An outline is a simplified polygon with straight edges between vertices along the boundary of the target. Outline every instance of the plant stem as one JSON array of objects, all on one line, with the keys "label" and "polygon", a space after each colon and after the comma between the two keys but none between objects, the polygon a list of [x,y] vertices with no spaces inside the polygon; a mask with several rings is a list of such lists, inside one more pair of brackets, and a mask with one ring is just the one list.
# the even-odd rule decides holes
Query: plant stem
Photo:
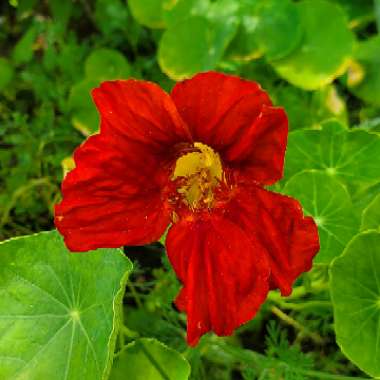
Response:
[{"label": "plant stem", "polygon": [[275,306],[271,306],[271,311],[279,318],[287,324],[295,328],[295,329],[300,331],[303,335],[308,336],[318,345],[322,345],[324,342],[323,338],[318,334],[310,331],[304,326],[294,319]]}]

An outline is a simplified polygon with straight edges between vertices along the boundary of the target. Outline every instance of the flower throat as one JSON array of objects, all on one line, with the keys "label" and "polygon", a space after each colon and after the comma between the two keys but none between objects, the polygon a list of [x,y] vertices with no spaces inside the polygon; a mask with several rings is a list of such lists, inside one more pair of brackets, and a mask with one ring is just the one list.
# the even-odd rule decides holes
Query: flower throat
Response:
[{"label": "flower throat", "polygon": [[215,200],[215,189],[224,179],[224,175],[221,161],[219,156],[210,146],[197,142],[192,145],[197,150],[186,154],[177,159],[174,171],[171,179],[177,183],[177,192],[182,198],[182,200],[190,209],[212,208]]}]

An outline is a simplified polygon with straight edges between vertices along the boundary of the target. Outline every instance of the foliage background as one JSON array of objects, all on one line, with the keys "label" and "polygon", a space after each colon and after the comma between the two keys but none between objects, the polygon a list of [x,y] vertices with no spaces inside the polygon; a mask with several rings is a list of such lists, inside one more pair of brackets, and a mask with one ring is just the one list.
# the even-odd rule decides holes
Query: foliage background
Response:
[{"label": "foliage background", "polygon": [[[6,0],[0,2],[0,240],[52,229],[53,206],[60,198],[59,186],[65,172],[72,167],[71,155],[74,148],[98,128],[98,116],[88,92],[104,80],[133,77],[154,81],[169,91],[174,83],[197,72],[214,69],[258,81],[269,93],[275,104],[284,106],[289,116],[291,132],[286,160],[285,179],[273,189],[293,195],[300,199],[307,212],[319,220],[322,248],[314,269],[300,279],[292,296],[285,300],[273,291],[255,319],[241,328],[235,336],[223,339],[208,334],[194,350],[184,344],[185,317],[177,312],[171,304],[179,286],[167,261],[162,244],[158,243],[143,247],[126,247],[125,251],[134,263],[134,271],[126,289],[124,304],[125,321],[116,350],[122,352],[122,347],[138,337],[154,338],[183,354],[191,366],[191,379],[275,379],[354,378],[367,378],[354,362],[369,375],[380,376],[380,368],[364,362],[360,356],[373,357],[380,362],[378,348],[380,311],[368,317],[371,322],[362,328],[374,338],[355,342],[337,341],[352,363],[337,345],[333,321],[333,313],[347,332],[351,327],[341,318],[342,298],[337,290],[343,271],[358,264],[350,261],[344,269],[332,271],[334,288],[330,288],[329,273],[332,259],[340,255],[351,239],[362,230],[380,228],[380,148],[379,138],[380,126],[380,2],[369,0],[159,0],[92,0],[63,1],[57,0]],[[134,356],[116,360],[112,379],[121,379],[132,367],[123,368]],[[380,301],[380,290],[376,285],[372,291],[375,303]],[[379,251],[363,242],[362,258],[368,246],[379,256]],[[351,307],[357,309],[368,307],[354,303]],[[354,345],[361,346],[359,352],[349,349]],[[365,318],[352,323],[367,323]]]}]

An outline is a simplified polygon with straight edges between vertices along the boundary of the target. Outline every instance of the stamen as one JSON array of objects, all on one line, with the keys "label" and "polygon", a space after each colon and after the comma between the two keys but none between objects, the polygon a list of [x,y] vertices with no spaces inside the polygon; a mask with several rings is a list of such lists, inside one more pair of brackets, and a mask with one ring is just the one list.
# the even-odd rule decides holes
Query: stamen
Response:
[{"label": "stamen", "polygon": [[178,185],[177,191],[182,197],[183,202],[193,209],[202,208],[211,208],[214,201],[214,190],[223,180],[223,167],[219,155],[208,146],[201,143],[194,143],[195,151],[185,154],[178,159],[172,177],[172,181],[177,181]]}]

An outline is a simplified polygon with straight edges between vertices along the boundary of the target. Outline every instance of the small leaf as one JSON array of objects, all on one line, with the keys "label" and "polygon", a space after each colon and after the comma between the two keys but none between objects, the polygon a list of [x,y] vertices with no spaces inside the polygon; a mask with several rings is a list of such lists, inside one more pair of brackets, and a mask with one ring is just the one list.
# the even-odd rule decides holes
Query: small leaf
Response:
[{"label": "small leaf", "polygon": [[331,176],[337,178],[346,184],[352,186],[356,185],[359,186],[374,184],[380,180],[380,135],[357,129],[349,130],[336,121],[330,121],[322,124],[320,130],[300,130],[290,133],[286,155],[285,176],[288,178],[300,171],[305,170],[316,169],[325,172]]},{"label": "small leaf", "polygon": [[313,216],[319,231],[321,249],[316,257],[315,262],[320,263],[329,263],[332,259],[340,254],[349,240],[358,232],[360,223],[353,210],[350,196],[344,186],[338,181],[326,173],[315,171],[306,171],[297,174],[288,181],[283,189],[284,193],[294,197],[299,200],[306,214]]},{"label": "small leaf", "polygon": [[184,357],[179,353],[154,339],[142,338],[128,345],[117,358],[114,363],[114,366],[112,370],[110,380],[123,380],[127,379],[140,380],[188,380],[190,373],[190,366]]},{"label": "small leaf", "polygon": [[145,1],[137,0],[128,0],[128,4],[132,14],[135,19],[141,24],[148,27],[153,28],[164,28],[165,26],[163,15],[164,11],[165,3],[169,0],[143,0]]},{"label": "small leaf", "polygon": [[130,75],[130,66],[128,62],[125,57],[121,53],[116,50],[104,48],[93,51],[86,60],[85,65],[85,74],[88,79],[102,81],[106,80],[127,79]]},{"label": "small leaf", "polygon": [[99,82],[98,80],[86,79],[76,84],[71,88],[68,101],[68,105],[72,114],[72,122],[74,127],[84,135],[87,136],[97,131],[99,127],[99,116],[91,96],[91,90],[98,86]]},{"label": "small leaf", "polygon": [[236,32],[237,24],[237,19],[233,17],[228,17],[215,21],[202,16],[194,16],[186,19],[165,31],[159,45],[158,59],[162,70],[171,78],[175,80],[181,80],[191,76],[198,72],[205,71],[213,69],[221,58],[228,44]]},{"label": "small leaf", "polygon": [[13,67],[7,59],[0,57],[0,90],[6,87],[10,82],[11,81],[14,74],[14,70]]},{"label": "small leaf", "polygon": [[69,1],[54,0],[50,0],[48,3],[49,6],[54,19],[56,23],[60,24],[60,25],[64,31],[65,30],[67,26],[69,20],[73,9],[73,3]]},{"label": "small leaf", "polygon": [[0,244],[0,332],[0,378],[16,380],[40,380],[45,379],[68,380],[105,380],[109,374],[120,319],[121,303],[128,274],[133,269],[130,262],[119,249],[102,249],[86,253],[70,253],[66,248],[60,235],[54,231],[9,240]]},{"label": "small leaf", "polygon": [[380,194],[378,194],[363,212],[362,216],[362,220],[361,229],[363,231],[371,229],[379,229],[380,231]]},{"label": "small leaf", "polygon": [[330,286],[334,311],[334,323],[337,341],[343,352],[351,361],[368,374],[376,378],[380,378],[380,232],[369,231],[357,235],[349,244],[342,255],[333,261],[330,273]]},{"label": "small leaf", "polygon": [[[272,62],[273,66],[280,76],[287,80],[294,85],[307,90],[315,90],[331,82],[345,71],[352,53],[354,39],[353,34],[348,28],[348,23],[346,19],[346,15],[340,7],[330,2],[323,0],[306,0],[296,3],[302,22],[304,32],[301,44],[291,54],[280,60]],[[328,20],[334,20],[334,22],[328,22]]]},{"label": "small leaf", "polygon": [[12,52],[12,56],[13,62],[17,65],[29,62],[33,57],[34,52],[33,50],[33,46],[37,38],[38,33],[38,29],[37,24],[33,24],[25,33],[21,38],[16,44]]}]

